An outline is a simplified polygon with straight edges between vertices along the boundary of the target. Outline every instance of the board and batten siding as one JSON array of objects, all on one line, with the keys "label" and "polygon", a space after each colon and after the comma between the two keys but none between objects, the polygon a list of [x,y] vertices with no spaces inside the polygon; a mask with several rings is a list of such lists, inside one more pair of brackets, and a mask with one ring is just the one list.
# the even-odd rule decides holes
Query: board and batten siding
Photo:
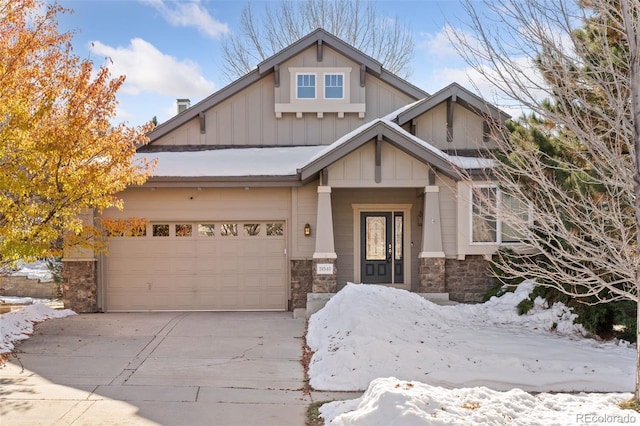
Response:
[{"label": "board and batten siding", "polygon": [[444,102],[413,120],[416,125],[416,136],[443,150],[475,150],[479,148],[488,148],[493,147],[495,143],[489,146],[483,140],[483,118],[459,104],[454,104],[453,119],[453,142],[447,142],[447,109],[446,102]]},{"label": "board and batten siding", "polygon": [[206,132],[200,133],[200,123],[197,117],[152,143],[157,146],[167,145],[242,146],[281,146],[328,145],[354,129],[371,120],[384,116],[401,107],[416,100],[370,74],[366,75],[366,114],[364,119],[358,118],[358,114],[346,113],[344,118],[338,118],[336,113],[325,113],[322,119],[313,113],[304,113],[301,119],[290,113],[283,113],[282,118],[276,118],[275,113],[276,91],[289,90],[289,73],[286,66],[312,66],[317,67],[353,66],[352,79],[356,79],[351,91],[360,89],[359,80],[359,65],[325,46],[323,62],[317,62],[315,46],[280,67],[281,82],[280,88],[276,90],[273,72],[205,112]]},{"label": "board and batten siding", "polygon": [[388,143],[382,143],[381,164],[381,182],[375,183],[375,142],[371,141],[329,166],[329,185],[335,187],[425,187],[428,183],[429,166],[414,158]]}]

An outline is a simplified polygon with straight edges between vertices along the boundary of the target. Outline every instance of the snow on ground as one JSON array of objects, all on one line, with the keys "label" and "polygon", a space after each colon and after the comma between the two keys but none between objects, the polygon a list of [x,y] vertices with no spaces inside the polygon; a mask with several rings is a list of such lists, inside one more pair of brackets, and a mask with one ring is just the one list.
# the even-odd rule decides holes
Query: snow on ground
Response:
[{"label": "snow on ground", "polygon": [[[309,367],[310,385],[319,390],[368,390],[361,399],[327,404],[320,409],[327,423],[335,418],[334,424],[440,424],[502,424],[510,417],[510,424],[547,424],[587,423],[588,419],[575,417],[582,414],[615,414],[619,408],[612,402],[631,398],[631,394],[542,394],[533,396],[523,391],[548,392],[630,392],[634,385],[635,346],[625,342],[603,342],[583,337],[584,331],[581,326],[573,324],[574,316],[567,307],[558,303],[546,310],[540,298],[529,314],[520,317],[515,306],[531,292],[533,283],[525,283],[516,290],[482,304],[470,305],[438,306],[413,293],[381,286],[349,284],[332,298],[325,307],[310,318],[306,342],[315,353]],[[636,421],[640,422],[640,414],[632,412]]]},{"label": "snow on ground", "polygon": [[71,310],[56,310],[51,308],[44,304],[36,303],[27,306],[19,310],[0,315],[0,354],[11,352],[14,347],[14,342],[27,339],[33,332],[33,328],[34,324],[52,318],[61,318],[76,314]]},{"label": "snow on ground", "polygon": [[401,426],[430,425],[537,426],[595,424],[640,424],[640,413],[618,408],[620,401],[629,400],[632,394],[554,394],[544,393],[533,395],[518,389],[501,392],[484,387],[447,389],[416,382],[402,381],[392,377],[373,380],[363,397],[354,400],[333,402],[322,406],[319,410],[327,425],[388,425]]},{"label": "snow on ground", "polygon": [[49,282],[53,281],[53,276],[47,264],[46,260],[38,260],[31,263],[19,262],[17,266],[15,271],[10,271],[10,275],[15,276],[24,276],[30,279],[37,279],[43,282]]}]

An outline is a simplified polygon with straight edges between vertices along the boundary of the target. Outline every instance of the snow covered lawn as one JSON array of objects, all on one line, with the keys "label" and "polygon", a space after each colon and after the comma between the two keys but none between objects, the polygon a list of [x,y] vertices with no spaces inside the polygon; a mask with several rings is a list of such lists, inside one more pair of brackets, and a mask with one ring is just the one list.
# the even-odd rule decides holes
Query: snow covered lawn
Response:
[{"label": "snow covered lawn", "polygon": [[51,318],[63,318],[71,315],[75,315],[75,312],[68,310],[55,310],[44,304],[38,303],[34,303],[16,311],[0,315],[0,354],[11,352],[14,348],[14,342],[21,340],[28,339],[33,332],[33,325]]},{"label": "snow covered lawn", "polygon": [[437,306],[410,292],[379,286],[349,284],[332,298],[323,309],[311,316],[306,340],[314,353],[309,369],[310,385],[317,390],[369,390],[358,400],[327,404],[320,409],[326,421],[335,420],[332,424],[412,424],[433,421],[438,425],[451,420],[455,424],[504,424],[508,418],[510,424],[554,424],[581,423],[577,415],[629,413],[640,423],[640,413],[620,410],[615,402],[631,398],[631,394],[531,395],[522,391],[551,392],[631,392],[634,384],[635,346],[624,342],[601,342],[583,337],[584,329],[573,323],[574,315],[563,305],[557,304],[546,310],[540,299],[528,315],[518,316],[516,305],[528,296],[534,284],[526,283],[513,292],[479,305]]}]

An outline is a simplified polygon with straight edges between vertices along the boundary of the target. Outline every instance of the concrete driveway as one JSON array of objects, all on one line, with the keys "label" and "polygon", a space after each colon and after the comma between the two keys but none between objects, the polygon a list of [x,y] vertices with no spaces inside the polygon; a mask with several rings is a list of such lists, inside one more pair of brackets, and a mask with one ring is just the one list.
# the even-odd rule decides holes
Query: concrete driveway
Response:
[{"label": "concrete driveway", "polygon": [[303,394],[303,369],[300,363],[305,322],[301,319],[293,319],[291,313],[262,313],[169,312],[153,313],[88,314],[46,321],[38,326],[33,336],[18,346],[18,353],[0,371],[0,422],[4,425],[139,425],[153,424],[177,425],[304,425],[306,408],[312,399]]}]

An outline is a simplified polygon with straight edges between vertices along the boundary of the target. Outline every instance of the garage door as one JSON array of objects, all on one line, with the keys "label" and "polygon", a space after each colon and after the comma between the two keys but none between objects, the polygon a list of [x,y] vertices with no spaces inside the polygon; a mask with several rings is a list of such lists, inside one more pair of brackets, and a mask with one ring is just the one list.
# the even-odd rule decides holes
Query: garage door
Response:
[{"label": "garage door", "polygon": [[111,238],[106,263],[106,311],[168,310],[287,310],[284,223],[272,221],[236,222],[222,222],[183,223],[179,222],[150,223],[136,236]]}]

